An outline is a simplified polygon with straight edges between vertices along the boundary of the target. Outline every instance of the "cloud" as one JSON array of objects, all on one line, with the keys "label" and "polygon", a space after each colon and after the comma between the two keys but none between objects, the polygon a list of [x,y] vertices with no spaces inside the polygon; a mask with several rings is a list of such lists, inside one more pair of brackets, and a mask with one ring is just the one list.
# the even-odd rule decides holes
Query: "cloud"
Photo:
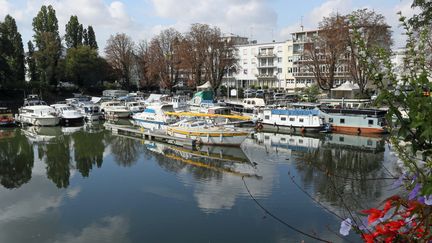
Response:
[{"label": "cloud", "polygon": [[[268,38],[269,34],[275,28],[277,20],[277,12],[269,5],[268,1],[260,0],[210,0],[206,1],[196,0],[191,0],[183,1],[179,5],[177,0],[152,0],[154,9],[157,16],[174,20],[175,22],[173,26],[181,31],[186,31],[192,23],[204,23],[220,27],[223,32],[227,33],[232,32],[240,35],[244,35],[248,36],[252,33],[257,38]],[[180,13],[188,13],[186,14],[178,14]]]},{"label": "cloud", "polygon": [[70,243],[93,242],[103,242],[107,243],[112,242],[130,242],[128,237],[129,229],[129,224],[128,220],[124,217],[120,216],[114,216],[110,217],[106,217],[100,220],[100,222],[94,223],[84,228],[77,234],[69,234],[59,237],[61,239],[54,242]]}]

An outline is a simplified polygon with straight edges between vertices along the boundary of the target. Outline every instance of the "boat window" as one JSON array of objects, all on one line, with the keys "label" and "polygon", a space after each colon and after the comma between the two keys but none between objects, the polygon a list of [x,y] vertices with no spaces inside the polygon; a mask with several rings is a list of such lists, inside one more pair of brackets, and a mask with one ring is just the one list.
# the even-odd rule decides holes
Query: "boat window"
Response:
[{"label": "boat window", "polygon": [[344,124],[345,123],[345,119],[340,119],[340,124]]},{"label": "boat window", "polygon": [[257,103],[254,101],[252,101],[252,104],[255,105]]},{"label": "boat window", "polygon": [[265,140],[269,140],[269,136],[265,136]]},{"label": "boat window", "polygon": [[299,139],[299,144],[303,144],[303,140],[301,139]]},{"label": "boat window", "polygon": [[370,119],[369,118],[368,123],[369,125],[373,125],[374,123],[374,121]]},{"label": "boat window", "polygon": [[286,121],[286,117],[281,117],[281,121]]},{"label": "boat window", "polygon": [[344,137],[339,137],[339,141],[342,142],[344,141]]},{"label": "boat window", "polygon": [[286,138],[281,138],[281,142],[285,142],[286,140]]},{"label": "boat window", "polygon": [[304,119],[303,118],[299,118],[299,122],[304,122]]},{"label": "boat window", "polygon": [[295,121],[295,118],[292,117],[288,120],[292,121]]},{"label": "boat window", "polygon": [[333,123],[333,118],[329,118],[329,123]]},{"label": "boat window", "polygon": [[372,140],[367,140],[367,144],[368,146],[372,146],[373,144]]},{"label": "boat window", "polygon": [[266,120],[270,119],[270,116],[266,115],[265,118]]}]

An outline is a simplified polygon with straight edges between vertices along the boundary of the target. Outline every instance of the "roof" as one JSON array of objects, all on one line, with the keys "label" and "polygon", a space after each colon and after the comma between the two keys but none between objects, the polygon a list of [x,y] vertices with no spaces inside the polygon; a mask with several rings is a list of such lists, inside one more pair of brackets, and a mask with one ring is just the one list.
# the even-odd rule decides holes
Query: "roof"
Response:
[{"label": "roof", "polygon": [[350,81],[346,81],[346,82],[339,86],[339,87],[331,89],[333,91],[349,91],[358,90],[360,89],[358,85],[358,84],[351,83]]}]

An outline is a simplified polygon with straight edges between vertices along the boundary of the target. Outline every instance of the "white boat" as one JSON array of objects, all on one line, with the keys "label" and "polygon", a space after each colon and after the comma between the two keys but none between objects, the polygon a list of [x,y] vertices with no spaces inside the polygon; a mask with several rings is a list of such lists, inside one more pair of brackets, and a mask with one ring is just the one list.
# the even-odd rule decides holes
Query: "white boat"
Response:
[{"label": "white boat", "polygon": [[173,106],[169,104],[159,104],[155,105],[149,106],[142,112],[137,113],[132,115],[132,117],[134,124],[147,129],[151,130],[166,129],[166,126],[174,123],[178,121],[176,117],[164,114],[167,112],[174,112]]},{"label": "white boat", "polygon": [[186,119],[174,124],[167,127],[167,134],[171,136],[182,138],[188,138],[196,140],[198,144],[215,145],[219,145],[240,146],[241,144],[246,138],[249,135],[250,131],[232,127],[222,126],[217,126],[206,120],[196,119],[192,119],[190,120]]},{"label": "white boat", "polygon": [[144,102],[132,101],[128,102],[125,103],[125,104],[128,110],[132,113],[136,113],[144,111],[145,107],[145,106]]},{"label": "white boat", "polygon": [[60,123],[63,125],[70,125],[83,124],[84,120],[84,116],[76,109],[66,104],[55,104],[51,105],[56,111],[60,119]]},{"label": "white boat", "polygon": [[119,101],[110,101],[108,102],[103,102],[101,105],[101,111],[104,113],[105,117],[112,118],[126,118],[130,116],[130,112],[131,113],[123,103]]},{"label": "white boat", "polygon": [[85,102],[87,103],[81,102],[78,106],[78,111],[84,116],[85,120],[90,122],[93,121],[97,121],[103,119],[103,114],[100,110],[100,106],[91,102]]},{"label": "white boat", "polygon": [[46,105],[37,105],[33,106],[25,106],[19,109],[19,112],[17,116],[16,115],[16,120],[21,123],[24,124],[39,126],[55,126],[59,124],[59,117],[58,117],[54,108]]},{"label": "white boat", "polygon": [[257,125],[258,130],[263,129],[270,131],[298,131],[302,132],[311,131],[319,131],[323,129],[324,123],[322,118],[320,118],[320,111],[315,109],[266,109],[259,115],[260,121]]}]

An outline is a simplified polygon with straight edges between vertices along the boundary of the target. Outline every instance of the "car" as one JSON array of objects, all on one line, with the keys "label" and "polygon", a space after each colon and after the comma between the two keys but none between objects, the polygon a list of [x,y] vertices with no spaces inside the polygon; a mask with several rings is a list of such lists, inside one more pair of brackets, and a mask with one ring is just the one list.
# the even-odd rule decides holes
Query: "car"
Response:
[{"label": "car", "polygon": [[257,90],[256,93],[256,97],[259,98],[264,98],[265,91],[263,90]]},{"label": "car", "polygon": [[246,89],[244,92],[244,97],[248,98],[250,97],[254,97],[256,93],[256,91],[252,89]]},{"label": "car", "polygon": [[285,94],[281,93],[276,93],[273,95],[273,99],[276,99],[274,100],[279,99],[284,99],[285,98]]}]

